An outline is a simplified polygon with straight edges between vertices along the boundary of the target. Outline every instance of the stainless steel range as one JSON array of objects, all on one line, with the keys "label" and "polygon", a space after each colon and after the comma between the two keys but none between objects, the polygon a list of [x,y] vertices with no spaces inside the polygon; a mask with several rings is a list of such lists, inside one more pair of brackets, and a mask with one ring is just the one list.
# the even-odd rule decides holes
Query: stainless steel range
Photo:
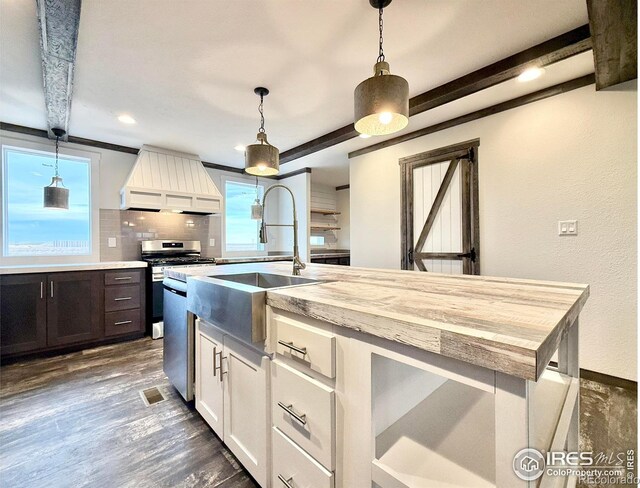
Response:
[{"label": "stainless steel range", "polygon": [[[193,316],[187,312],[186,283],[163,277],[168,268],[181,267],[210,266],[215,263],[215,259],[201,258],[201,246],[200,241],[154,240],[142,242],[142,259],[148,262],[151,268],[152,306],[154,323],[154,331],[162,328],[164,337],[163,350],[163,369],[168,378],[185,400],[189,401],[193,399],[194,368],[194,324]],[[163,327],[159,327],[160,321]]]},{"label": "stainless steel range", "polygon": [[215,263],[215,258],[201,258],[201,241],[159,240],[141,241],[141,259],[148,262],[151,268],[151,313],[152,321],[157,323],[163,320],[163,288],[164,270],[173,267],[209,266]]}]

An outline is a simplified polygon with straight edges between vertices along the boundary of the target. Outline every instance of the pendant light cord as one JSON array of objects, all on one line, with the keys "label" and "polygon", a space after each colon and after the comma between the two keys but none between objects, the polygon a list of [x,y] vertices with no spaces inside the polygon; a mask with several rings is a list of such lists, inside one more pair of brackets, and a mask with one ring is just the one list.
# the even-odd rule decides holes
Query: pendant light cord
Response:
[{"label": "pendant light cord", "polygon": [[377,62],[383,62],[385,59],[385,57],[383,49],[383,8],[379,8],[379,55],[377,59]]},{"label": "pendant light cord", "polygon": [[265,133],[265,130],[264,125],[265,121],[263,111],[263,96],[261,93],[260,98],[260,102],[258,110],[260,114],[261,124],[258,132]]},{"label": "pendant light cord", "polygon": [[58,177],[59,175],[58,169],[59,149],[59,136],[56,136],[55,151],[56,151],[55,160],[55,177]]}]

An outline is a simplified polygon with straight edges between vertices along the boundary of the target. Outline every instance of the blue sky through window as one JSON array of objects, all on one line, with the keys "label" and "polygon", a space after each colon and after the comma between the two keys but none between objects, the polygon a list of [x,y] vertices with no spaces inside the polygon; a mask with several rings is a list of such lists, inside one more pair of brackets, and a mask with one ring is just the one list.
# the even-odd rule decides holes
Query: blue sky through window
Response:
[{"label": "blue sky through window", "polygon": [[[263,251],[264,245],[260,244],[258,238],[259,225],[260,221],[251,219],[251,206],[254,202],[256,197],[256,189],[255,185],[227,180],[225,184],[225,247],[227,252],[251,251]],[[264,187],[258,184],[258,193],[260,200],[264,192]]]},{"label": "blue sky through window", "polygon": [[90,255],[91,251],[90,160],[78,159],[61,156],[59,160],[59,173],[70,192],[69,210],[48,209],[43,207],[43,188],[50,183],[54,173],[55,155],[10,148],[4,148],[4,179],[3,184],[5,221],[4,226],[4,255],[9,256],[45,256],[68,255]]}]

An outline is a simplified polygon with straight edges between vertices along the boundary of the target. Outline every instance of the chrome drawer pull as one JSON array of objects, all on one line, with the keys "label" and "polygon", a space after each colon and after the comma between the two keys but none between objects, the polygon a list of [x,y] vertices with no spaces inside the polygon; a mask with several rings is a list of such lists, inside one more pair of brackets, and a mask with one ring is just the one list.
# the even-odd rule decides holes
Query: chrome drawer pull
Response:
[{"label": "chrome drawer pull", "polygon": [[278,474],[278,478],[286,488],[294,488],[292,484],[291,483],[293,479],[293,477],[291,477],[287,479],[285,479],[282,475]]},{"label": "chrome drawer pull", "polygon": [[278,343],[286,347],[303,355],[303,356],[307,354],[307,348],[305,347],[299,347],[294,345],[293,342],[286,342],[282,340],[278,340]]},{"label": "chrome drawer pull", "polygon": [[113,299],[116,301],[121,301],[130,300],[133,298],[131,297],[120,297]]},{"label": "chrome drawer pull", "polygon": [[117,281],[120,280],[129,280],[133,278],[131,276],[127,276],[125,277],[116,277],[113,279]]},{"label": "chrome drawer pull", "polygon": [[118,326],[119,325],[123,325],[132,323],[132,320],[126,320],[124,321],[119,321],[114,323],[114,325]]},{"label": "chrome drawer pull", "polygon": [[306,420],[306,414],[304,414],[300,415],[293,411],[293,405],[286,405],[281,402],[278,402],[278,406],[284,410],[286,412],[293,418],[298,421],[301,425],[306,425],[307,421]]}]

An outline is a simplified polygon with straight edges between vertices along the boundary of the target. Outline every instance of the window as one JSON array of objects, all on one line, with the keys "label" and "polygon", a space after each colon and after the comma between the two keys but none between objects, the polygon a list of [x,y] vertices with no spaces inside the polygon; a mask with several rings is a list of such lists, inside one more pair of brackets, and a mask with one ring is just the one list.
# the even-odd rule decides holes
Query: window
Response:
[{"label": "window", "polygon": [[310,236],[310,244],[313,246],[324,246],[325,244],[325,237],[323,236]]},{"label": "window", "polygon": [[69,190],[69,210],[43,208],[43,188],[50,183],[54,173],[55,153],[5,146],[3,146],[2,160],[3,218],[3,256],[13,258],[68,256],[91,256],[93,251],[92,232],[91,159],[65,155],[59,156],[59,172],[64,184]]},{"label": "window", "polygon": [[[229,179],[225,179],[225,253],[231,253],[249,255],[246,253],[260,253],[264,251],[264,245],[259,243],[259,232],[260,220],[251,220],[251,207],[254,203],[256,198],[256,184],[245,183]],[[257,185],[258,198],[262,199],[265,188],[261,185]]]}]

